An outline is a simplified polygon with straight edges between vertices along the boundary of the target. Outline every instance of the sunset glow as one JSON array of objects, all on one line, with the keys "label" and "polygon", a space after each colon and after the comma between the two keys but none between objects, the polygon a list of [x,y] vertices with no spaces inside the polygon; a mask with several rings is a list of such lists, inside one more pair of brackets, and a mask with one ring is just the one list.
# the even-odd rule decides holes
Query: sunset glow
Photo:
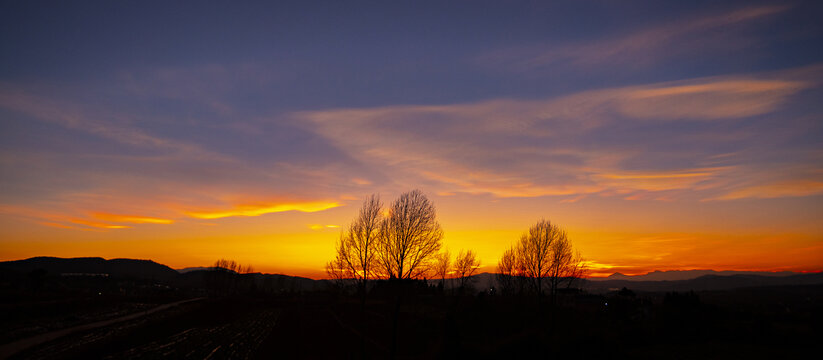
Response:
[{"label": "sunset glow", "polygon": [[[695,7],[684,2],[641,12],[632,5],[533,4],[500,12],[452,3],[433,13],[392,2],[376,5],[381,12],[278,4],[222,9],[218,6],[136,15],[126,3],[91,9],[35,8],[21,2],[0,13],[5,29],[0,37],[0,261],[42,256],[150,259],[177,268],[208,266],[221,257],[253,265],[256,271],[325,278],[324,265],[335,255],[335,243],[370,194],[379,194],[386,205],[406,190],[421,189],[435,205],[449,251],[475,250],[481,262],[480,272],[495,272],[499,257],[537,220],[545,218],[565,229],[594,276],[694,269],[777,271],[823,271],[823,36],[815,4],[726,2]],[[55,32],[40,29],[46,21],[54,23]]]}]

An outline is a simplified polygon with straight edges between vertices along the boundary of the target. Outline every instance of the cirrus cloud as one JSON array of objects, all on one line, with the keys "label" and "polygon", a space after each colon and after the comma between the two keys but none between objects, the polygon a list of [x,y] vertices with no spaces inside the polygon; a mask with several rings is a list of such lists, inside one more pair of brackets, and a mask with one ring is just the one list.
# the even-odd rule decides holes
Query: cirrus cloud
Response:
[{"label": "cirrus cloud", "polygon": [[[303,125],[332,142],[350,156],[385,172],[399,186],[430,186],[443,193],[491,194],[500,197],[532,197],[557,195],[614,194],[638,196],[642,192],[703,191],[705,196],[735,188],[736,178],[767,170],[756,165],[738,163],[711,148],[727,146],[716,134],[727,122],[772,114],[802,91],[817,87],[823,71],[823,66],[816,65],[804,68],[758,74],[714,77],[590,91],[542,100],[495,99],[471,103],[447,105],[405,105],[298,112],[293,115]],[[656,123],[681,121],[683,130],[659,127]],[[691,143],[681,148],[670,149],[669,142]],[[613,133],[626,133],[621,139],[611,141]],[[738,143],[753,135],[740,135]],[[671,199],[671,196],[655,196],[659,199]],[[671,159],[683,159],[678,165]]]}]

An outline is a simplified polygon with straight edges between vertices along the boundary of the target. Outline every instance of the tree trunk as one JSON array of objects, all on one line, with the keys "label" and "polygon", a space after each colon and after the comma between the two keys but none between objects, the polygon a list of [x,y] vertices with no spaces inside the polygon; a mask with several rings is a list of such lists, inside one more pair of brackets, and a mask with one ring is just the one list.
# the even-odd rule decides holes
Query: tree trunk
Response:
[{"label": "tree trunk", "polygon": [[398,327],[400,307],[401,300],[402,296],[400,290],[402,286],[401,280],[398,280],[395,284],[394,289],[396,293],[396,304],[394,313],[393,317],[392,334],[392,338],[390,354],[390,359],[397,359],[397,351]]},{"label": "tree trunk", "polygon": [[366,295],[367,285],[365,277],[362,282],[361,303],[361,351],[362,359],[367,359],[366,350],[366,299]]}]

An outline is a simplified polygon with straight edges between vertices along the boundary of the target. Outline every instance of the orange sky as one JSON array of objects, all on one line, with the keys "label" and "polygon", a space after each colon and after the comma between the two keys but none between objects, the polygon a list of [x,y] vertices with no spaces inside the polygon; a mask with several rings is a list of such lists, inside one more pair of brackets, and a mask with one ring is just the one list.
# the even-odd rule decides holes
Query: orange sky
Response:
[{"label": "orange sky", "polygon": [[[474,249],[480,257],[483,271],[493,271],[500,255],[525,229],[542,216],[563,226],[588,262],[594,277],[613,273],[638,274],[656,270],[701,269],[777,271],[781,270],[804,271],[820,270],[822,247],[820,239],[821,225],[813,219],[800,217],[816,210],[818,205],[804,203],[798,199],[756,199],[716,202],[687,201],[683,202],[585,198],[572,202],[556,199],[537,201],[522,198],[504,199],[487,196],[460,195],[444,196],[433,195],[445,233],[444,245],[454,253],[462,249]],[[99,220],[58,226],[18,216],[4,216],[4,232],[9,236],[0,245],[4,260],[46,255],[66,257],[87,256],[147,258],[177,268],[207,265],[219,258],[228,258],[253,265],[258,271],[299,275],[315,278],[324,278],[323,266],[334,254],[334,242],[345,224],[355,216],[359,206],[357,200],[348,200],[337,207],[313,212],[287,211],[255,216],[231,216],[205,220],[193,216],[175,219],[173,223],[134,216],[98,216]],[[112,224],[119,224],[124,228],[105,228]],[[392,197],[388,194],[383,194],[384,202]]]}]

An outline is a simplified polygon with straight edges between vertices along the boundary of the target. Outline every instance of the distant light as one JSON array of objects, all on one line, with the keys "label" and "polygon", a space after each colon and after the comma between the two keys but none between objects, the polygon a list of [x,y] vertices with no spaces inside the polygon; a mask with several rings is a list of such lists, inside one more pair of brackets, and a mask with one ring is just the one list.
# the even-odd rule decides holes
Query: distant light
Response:
[{"label": "distant light", "polygon": [[607,303],[606,301],[605,306],[608,306],[608,302]]}]

